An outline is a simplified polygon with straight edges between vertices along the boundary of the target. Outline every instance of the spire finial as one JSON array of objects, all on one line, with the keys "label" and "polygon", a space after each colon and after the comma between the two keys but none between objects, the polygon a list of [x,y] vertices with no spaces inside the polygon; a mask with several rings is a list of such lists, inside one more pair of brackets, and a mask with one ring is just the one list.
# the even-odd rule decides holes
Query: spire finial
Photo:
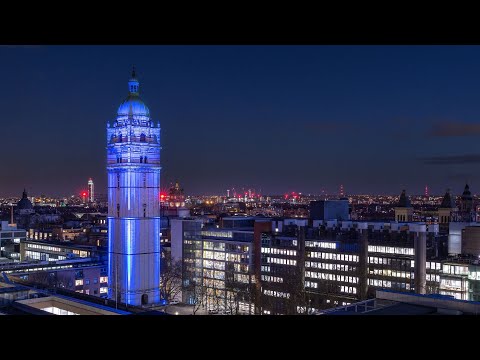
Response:
[{"label": "spire finial", "polygon": [[132,79],[136,78],[135,65],[133,65],[132,68]]}]

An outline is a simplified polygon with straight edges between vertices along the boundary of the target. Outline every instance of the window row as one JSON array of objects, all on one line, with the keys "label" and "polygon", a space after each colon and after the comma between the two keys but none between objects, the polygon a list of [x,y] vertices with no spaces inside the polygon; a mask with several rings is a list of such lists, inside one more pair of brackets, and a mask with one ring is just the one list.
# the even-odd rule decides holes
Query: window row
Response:
[{"label": "window row", "polygon": [[391,281],[372,279],[368,279],[368,285],[374,286],[387,288],[391,288],[392,287],[392,283]]},{"label": "window row", "polygon": [[279,291],[269,290],[265,289],[263,292],[265,295],[270,296],[278,297],[283,298],[290,298],[290,294],[288,293],[283,292]]},{"label": "window row", "polygon": [[369,274],[384,276],[397,277],[409,279],[413,279],[414,277],[414,273],[412,272],[407,272],[394,270],[386,269],[379,269],[373,268],[375,269],[369,269]]},{"label": "window row", "polygon": [[468,291],[468,281],[463,281],[460,279],[441,279],[440,286],[441,289],[451,290],[458,291]]},{"label": "window row", "polygon": [[278,258],[267,257],[267,263],[273,263],[277,264],[286,265],[296,266],[297,262],[298,261],[294,260]]},{"label": "window row", "polygon": [[357,293],[357,289],[356,287],[346,286],[340,286],[340,292],[345,293],[351,294],[355,294]]},{"label": "window row", "polygon": [[283,283],[283,278],[274,276],[265,275],[261,275],[261,280],[264,281],[270,282]]},{"label": "window row", "polygon": [[326,259],[337,260],[342,261],[357,262],[359,261],[359,257],[357,255],[345,254],[330,253],[320,252],[307,252],[307,257],[316,258]]},{"label": "window row", "polygon": [[203,244],[203,248],[206,249],[211,250],[224,251],[225,249],[225,244],[224,242],[220,242],[204,241]]},{"label": "window row", "polygon": [[315,241],[305,241],[305,247],[316,247],[332,249],[336,249],[337,247],[337,243],[333,242]]},{"label": "window row", "polygon": [[296,256],[296,250],[281,249],[273,248],[268,248],[262,247],[261,249],[261,253],[272,254],[284,255],[291,256]]},{"label": "window row", "polygon": [[204,251],[203,254],[203,258],[208,259],[212,259],[225,261],[225,254],[224,252]]},{"label": "window row", "polygon": [[319,273],[312,271],[305,271],[305,277],[308,278],[315,278],[328,280],[345,282],[352,283],[358,283],[358,277],[349,276],[333,274]]},{"label": "window row", "polygon": [[53,252],[62,252],[62,249],[58,247],[46,246],[44,245],[32,244],[29,243],[28,245],[27,243],[27,247],[32,249],[36,249]]},{"label": "window row", "polygon": [[[392,265],[392,259],[394,263],[398,263],[398,259],[394,259],[381,257],[377,257],[369,256],[367,261],[370,264]],[[409,261],[410,263],[410,267],[414,267],[414,260],[403,260],[407,262],[407,266],[408,264]]]},{"label": "window row", "polygon": [[311,262],[307,261],[306,263],[305,261],[305,267],[310,268],[308,267],[315,268],[323,269],[327,270],[344,271],[356,271],[356,267],[354,266],[342,264],[323,263],[321,262]]},{"label": "window row", "polygon": [[224,238],[233,238],[233,232],[231,231],[211,231],[203,230],[200,232],[201,236],[209,237]]},{"label": "window row", "polygon": [[387,253],[405,255],[414,255],[414,249],[412,248],[396,247],[385,246],[369,245],[368,248],[368,252]]},{"label": "window row", "polygon": [[211,268],[219,270],[225,270],[225,262],[220,261],[204,260],[203,261],[203,267],[207,268]]},{"label": "window row", "polygon": [[439,275],[429,274],[427,272],[426,276],[426,280],[429,281],[433,281],[440,282],[440,277]]},{"label": "window row", "polygon": [[468,275],[468,266],[455,265],[443,264],[443,267],[442,272],[445,274],[466,275]]},{"label": "window row", "polygon": [[426,264],[426,268],[429,269],[436,270],[440,270],[441,268],[441,263],[432,262],[428,262],[427,260]]}]

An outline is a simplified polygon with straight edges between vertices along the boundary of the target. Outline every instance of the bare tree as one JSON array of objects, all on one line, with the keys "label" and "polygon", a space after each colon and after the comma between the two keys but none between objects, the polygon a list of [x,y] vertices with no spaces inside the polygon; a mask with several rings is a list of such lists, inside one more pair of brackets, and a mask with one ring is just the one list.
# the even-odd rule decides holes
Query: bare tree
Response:
[{"label": "bare tree", "polygon": [[69,284],[71,279],[68,275],[64,273],[43,271],[38,271],[28,275],[28,281],[39,285],[54,288],[69,288]]},{"label": "bare tree", "polygon": [[282,273],[283,281],[281,288],[283,293],[284,291],[287,297],[284,300],[286,314],[290,315],[301,314],[307,314],[309,311],[309,302],[307,298],[303,279],[302,275],[297,268],[289,268]]},{"label": "bare tree", "polygon": [[188,294],[190,304],[193,305],[192,312],[193,310],[193,315],[197,315],[196,314],[200,308],[205,307],[205,288],[202,283],[192,279],[189,282],[187,286],[185,286],[183,290]]},{"label": "bare tree", "polygon": [[234,286],[229,286],[226,291],[225,300],[224,298],[225,308],[225,312],[228,314],[235,315],[239,314],[240,303],[241,293],[240,295],[240,290],[237,286],[233,285]]},{"label": "bare tree", "polygon": [[176,300],[178,295],[181,294],[182,288],[182,264],[181,260],[173,261],[175,260],[168,260],[161,265],[163,265],[160,277],[160,293],[162,299],[166,300],[167,304],[174,300]]},{"label": "bare tree", "polygon": [[439,292],[439,283],[434,281],[427,281],[426,284],[426,294],[438,294]]}]

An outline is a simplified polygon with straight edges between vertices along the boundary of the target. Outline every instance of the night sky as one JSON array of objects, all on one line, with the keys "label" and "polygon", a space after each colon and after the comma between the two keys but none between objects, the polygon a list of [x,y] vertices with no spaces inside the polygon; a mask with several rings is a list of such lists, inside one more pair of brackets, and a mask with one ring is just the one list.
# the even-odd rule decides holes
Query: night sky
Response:
[{"label": "night sky", "polygon": [[409,194],[421,194],[428,183],[431,194],[442,193],[449,187],[456,194],[461,193],[466,180],[474,193],[480,192],[480,46],[0,46],[1,91],[1,159],[0,196],[20,196],[24,185],[31,195],[67,195],[80,192],[86,185],[88,178],[93,176],[97,193],[106,193],[106,123],[115,119],[117,108],[128,93],[127,83],[132,65],[136,65],[141,96],[149,108],[153,121],[160,121],[162,130],[162,188],[178,178],[187,194],[220,194],[232,187],[261,189],[263,194],[279,194],[294,191],[306,193],[337,193],[341,183],[347,193],[398,193],[405,187]]}]

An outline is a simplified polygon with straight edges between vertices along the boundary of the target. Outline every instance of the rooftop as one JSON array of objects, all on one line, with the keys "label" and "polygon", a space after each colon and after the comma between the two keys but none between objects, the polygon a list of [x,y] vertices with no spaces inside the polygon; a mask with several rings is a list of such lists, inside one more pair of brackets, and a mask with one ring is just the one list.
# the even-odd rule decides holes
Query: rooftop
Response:
[{"label": "rooftop", "polygon": [[49,314],[58,315],[127,315],[131,313],[124,311],[77,299],[68,299],[63,296],[58,295],[54,296],[50,296],[16,301],[13,306],[28,313],[41,314],[35,310],[40,310],[46,314],[45,315]]},{"label": "rooftop", "polygon": [[446,314],[451,315],[471,314],[480,315],[480,302],[473,301],[459,300],[447,295],[430,294],[426,295],[422,294],[398,292],[391,290],[382,289],[376,291],[376,298],[367,300],[349,305],[321,311],[317,314],[328,315],[431,315]]}]

